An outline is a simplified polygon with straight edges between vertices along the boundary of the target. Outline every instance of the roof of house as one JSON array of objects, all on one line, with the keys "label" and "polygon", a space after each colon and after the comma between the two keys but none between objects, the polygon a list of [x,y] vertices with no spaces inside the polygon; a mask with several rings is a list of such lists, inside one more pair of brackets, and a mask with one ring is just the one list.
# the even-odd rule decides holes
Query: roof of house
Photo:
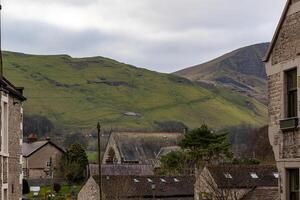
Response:
[{"label": "roof of house", "polygon": [[43,140],[45,141],[38,141],[30,143],[24,142],[23,141],[22,150],[22,154],[24,157],[28,157],[30,156],[40,149],[47,145],[47,144],[51,144],[52,145],[62,152],[65,152],[65,150],[54,143],[52,141],[48,140]]},{"label": "roof of house", "polygon": [[245,196],[241,199],[244,200],[255,200],[259,199],[268,200],[278,200],[280,199],[280,195],[278,190],[278,186],[277,188],[257,188],[250,192]]},{"label": "roof of house", "polygon": [[[102,176],[102,183],[104,194],[109,195],[111,194],[114,195],[118,193],[123,195],[126,194],[126,197],[129,198],[135,197],[152,198],[154,194],[156,198],[171,197],[194,197],[194,186],[195,180],[194,176],[180,176],[176,177],[154,176]],[[93,177],[98,184],[99,176]],[[155,184],[155,190],[153,188]]]},{"label": "roof of house", "polygon": [[278,171],[275,166],[259,165],[242,166],[232,165],[225,165],[223,166],[209,166],[207,167],[216,184],[217,184],[219,188],[243,188],[264,187],[278,187]]},{"label": "roof of house", "polygon": [[182,133],[153,133],[131,132],[113,132],[111,137],[115,142],[123,160],[126,161],[131,161],[138,162],[144,164],[151,164],[155,161],[157,156],[163,147],[176,146],[181,138],[182,137]]},{"label": "roof of house", "polygon": [[[101,165],[102,173],[104,175],[113,176],[120,175],[124,175],[149,176],[154,175],[154,169],[152,165],[142,165],[122,164],[112,165],[104,164],[106,165]],[[98,175],[99,173],[99,165],[97,164],[90,164],[89,167],[89,172],[91,176]]]},{"label": "roof of house", "polygon": [[179,146],[171,146],[167,147],[162,147],[158,153],[157,156],[157,158],[161,158],[161,157],[166,155],[174,151],[177,151],[181,149]]},{"label": "roof of house", "polygon": [[25,89],[21,87],[17,87],[15,86],[4,77],[0,80],[0,82],[1,90],[5,90],[9,92],[9,93],[17,98],[22,101],[25,101],[26,99],[23,95],[23,89]]},{"label": "roof of house", "polygon": [[275,33],[273,37],[270,45],[266,55],[264,59],[263,60],[264,62],[268,62],[269,60],[274,47],[277,40],[278,39],[281,28],[283,26],[284,22],[285,19],[288,13],[289,8],[292,2],[292,0],[287,0],[287,2],[281,17],[277,27]]}]

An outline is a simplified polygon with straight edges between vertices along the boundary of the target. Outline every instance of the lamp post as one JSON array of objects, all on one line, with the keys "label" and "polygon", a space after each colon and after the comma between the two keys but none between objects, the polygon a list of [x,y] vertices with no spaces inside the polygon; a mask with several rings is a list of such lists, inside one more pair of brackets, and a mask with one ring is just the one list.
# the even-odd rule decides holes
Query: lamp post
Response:
[{"label": "lamp post", "polygon": [[99,121],[97,125],[98,135],[98,164],[99,170],[98,168],[99,172],[99,181],[98,185],[99,184],[100,200],[102,200],[102,180],[101,165],[102,164],[101,161],[101,138],[100,140],[101,136],[100,134],[101,130],[101,126]]}]

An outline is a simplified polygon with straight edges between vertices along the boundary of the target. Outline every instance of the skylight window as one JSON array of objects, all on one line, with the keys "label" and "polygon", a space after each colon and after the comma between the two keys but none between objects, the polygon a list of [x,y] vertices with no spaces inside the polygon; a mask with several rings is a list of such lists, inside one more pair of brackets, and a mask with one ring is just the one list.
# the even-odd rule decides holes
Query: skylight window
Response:
[{"label": "skylight window", "polygon": [[280,178],[279,177],[279,173],[275,172],[273,174],[276,179]]},{"label": "skylight window", "polygon": [[232,179],[232,177],[230,173],[224,173],[225,178],[230,179]]},{"label": "skylight window", "polygon": [[167,181],[165,179],[161,178],[161,180],[160,178],[161,182],[166,183]]},{"label": "skylight window", "polygon": [[133,180],[135,183],[139,183],[140,181],[137,179],[133,179]]},{"label": "skylight window", "polygon": [[258,179],[259,178],[257,174],[255,173],[250,173],[250,176],[254,179]]},{"label": "skylight window", "polygon": [[147,178],[147,181],[151,183],[153,183],[153,180],[149,178]]},{"label": "skylight window", "polygon": [[176,178],[174,178],[174,182],[181,182]]}]

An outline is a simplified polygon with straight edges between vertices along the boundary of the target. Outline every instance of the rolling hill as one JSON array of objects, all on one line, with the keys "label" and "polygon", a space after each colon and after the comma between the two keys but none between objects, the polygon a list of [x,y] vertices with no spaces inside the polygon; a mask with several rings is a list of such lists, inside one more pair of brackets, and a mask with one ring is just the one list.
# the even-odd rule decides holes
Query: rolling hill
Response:
[{"label": "rolling hill", "polygon": [[264,65],[262,59],[266,53],[269,43],[262,43],[239,49],[224,55],[206,63],[187,68],[174,73],[179,76],[187,78],[194,81],[222,86],[224,86],[233,90],[254,98],[255,98],[266,105],[267,100],[266,91],[267,91],[266,80],[266,74]]},{"label": "rolling hill", "polygon": [[58,126],[73,130],[92,130],[99,119],[105,127],[133,129],[153,128],[155,122],[174,121],[180,121],[191,127],[197,127],[204,122],[215,128],[220,128],[242,124],[248,124],[259,126],[266,123],[266,106],[252,98],[244,96],[230,90],[214,86],[204,87],[184,78],[173,75],[159,73],[121,63],[104,57],[74,58],[67,55],[54,55],[50,56],[32,55],[10,52],[4,52],[4,75],[16,85],[25,87],[24,94],[28,99],[24,106],[26,114],[34,114],[45,116]]}]

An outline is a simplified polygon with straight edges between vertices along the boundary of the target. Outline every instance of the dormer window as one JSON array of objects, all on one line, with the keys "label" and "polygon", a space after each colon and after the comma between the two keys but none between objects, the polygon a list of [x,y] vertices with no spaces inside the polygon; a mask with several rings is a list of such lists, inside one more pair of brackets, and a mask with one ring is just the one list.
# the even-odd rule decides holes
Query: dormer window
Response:
[{"label": "dormer window", "polygon": [[287,90],[286,95],[287,95],[286,99],[287,103],[286,107],[287,111],[287,117],[289,118],[293,118],[298,116],[297,105],[297,69],[292,69],[294,70],[287,71],[286,74],[286,86]]}]

